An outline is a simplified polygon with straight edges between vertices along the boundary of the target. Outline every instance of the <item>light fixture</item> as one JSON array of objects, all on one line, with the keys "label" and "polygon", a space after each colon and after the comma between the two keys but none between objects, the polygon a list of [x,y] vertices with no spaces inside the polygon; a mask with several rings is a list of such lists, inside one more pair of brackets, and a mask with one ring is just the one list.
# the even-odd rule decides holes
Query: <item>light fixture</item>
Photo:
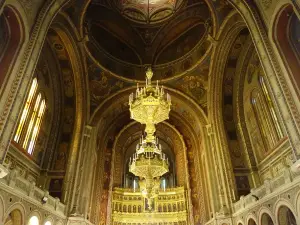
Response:
[{"label": "light fixture", "polygon": [[162,148],[154,134],[155,132],[155,124],[163,121],[169,118],[169,115],[171,103],[171,98],[169,94],[165,94],[163,87],[159,87],[157,82],[156,86],[152,86],[151,80],[153,76],[152,68],[148,68],[146,72],[146,83],[145,87],[137,87],[136,94],[132,93],[129,97],[129,102],[131,118],[141,123],[146,125],[145,130],[147,134],[145,138],[142,137],[136,148],[136,151],[132,159],[130,157],[129,171],[142,179],[139,181],[142,196],[148,200],[148,209],[151,210],[153,201],[158,195],[160,184],[160,177],[169,171],[169,163],[166,155],[162,152]]},{"label": "light fixture", "polygon": [[151,68],[148,68],[146,74],[146,83],[145,87],[138,87],[138,83],[135,95],[133,93],[129,96],[129,100],[130,112],[131,118],[141,123],[146,125],[145,130],[147,134],[146,138],[146,142],[151,142],[155,140],[154,136],[155,128],[155,124],[159,123],[169,118],[169,115],[171,103],[171,98],[169,94],[165,94],[163,86],[159,87],[158,80],[156,86],[153,86],[151,80],[153,76],[153,72],[152,72]]},{"label": "light fixture", "polygon": [[48,196],[44,196],[42,199],[42,204],[46,204],[48,200]]}]

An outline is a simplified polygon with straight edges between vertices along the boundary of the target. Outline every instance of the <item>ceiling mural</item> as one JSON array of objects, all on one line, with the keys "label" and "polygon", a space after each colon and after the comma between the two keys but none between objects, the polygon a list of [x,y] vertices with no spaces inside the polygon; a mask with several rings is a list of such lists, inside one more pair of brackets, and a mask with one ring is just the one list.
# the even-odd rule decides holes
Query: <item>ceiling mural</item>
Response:
[{"label": "ceiling mural", "polygon": [[[151,66],[154,72],[154,80],[158,80],[160,84],[179,90],[191,98],[206,111],[207,93],[207,85],[214,32],[220,25],[224,17],[229,13],[232,8],[227,2],[222,0],[214,2],[202,0],[198,1],[188,0],[177,1],[173,0],[150,1],[142,0],[93,0],[85,7],[84,22],[84,28],[87,32],[88,40],[85,44],[88,56],[88,67],[91,105],[91,112],[109,96],[123,89],[139,83],[143,86],[145,75],[146,67]],[[151,14],[163,9],[172,9],[172,19],[161,18],[160,22],[146,21]],[[130,17],[123,11],[130,10],[137,13],[144,13],[142,22]]]},{"label": "ceiling mural", "polygon": [[138,23],[147,23],[149,24],[162,22],[169,18],[182,6],[183,0],[114,0],[115,4],[117,5],[119,9],[128,19]]},{"label": "ceiling mural", "polygon": [[[110,1],[99,1],[93,0],[86,11],[85,18],[89,40],[86,44],[88,53],[93,61],[98,65],[108,70],[115,76],[128,80],[144,80],[145,65],[151,65],[155,73],[157,79],[169,79],[194,67],[206,58],[208,53],[211,48],[211,42],[207,39],[212,33],[213,28],[211,11],[204,0],[193,3],[188,2],[180,10],[173,13],[171,20],[165,21],[158,24],[140,24],[128,19],[126,15],[117,10]],[[138,7],[144,7],[143,1],[123,1],[124,4],[134,5]],[[161,4],[177,5],[176,1],[160,1]],[[155,6],[160,5],[158,2],[149,5]]]},{"label": "ceiling mural", "polygon": [[95,111],[94,110],[100,103],[111,95],[124,88],[129,86],[129,83],[118,79],[110,75],[107,71],[102,69],[93,63],[89,61],[88,66],[89,81],[90,95],[90,103],[91,111]]}]

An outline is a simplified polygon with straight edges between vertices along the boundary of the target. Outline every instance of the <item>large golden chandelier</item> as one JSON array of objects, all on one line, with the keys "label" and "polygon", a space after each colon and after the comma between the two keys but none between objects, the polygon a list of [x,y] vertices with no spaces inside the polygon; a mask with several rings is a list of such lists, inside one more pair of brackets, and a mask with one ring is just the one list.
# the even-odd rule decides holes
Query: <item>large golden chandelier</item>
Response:
[{"label": "large golden chandelier", "polygon": [[155,124],[159,123],[169,118],[169,115],[171,103],[171,98],[169,94],[165,94],[163,87],[159,87],[158,84],[154,87],[151,81],[153,73],[150,67],[146,72],[146,86],[139,88],[137,84],[136,96],[132,93],[129,97],[129,104],[130,108],[131,118],[143,124],[147,124],[145,130],[147,134],[146,141],[151,142],[155,140],[154,134],[155,130]]},{"label": "large golden chandelier", "polygon": [[141,123],[146,125],[145,131],[147,135],[145,139],[142,137],[139,144],[137,145],[136,152],[129,164],[129,171],[140,178],[140,187],[142,194],[148,201],[148,209],[151,210],[153,200],[158,194],[160,183],[160,177],[169,171],[169,164],[166,155],[162,152],[161,145],[158,144],[158,139],[156,139],[154,135],[155,131],[155,124],[163,121],[169,118],[169,115],[171,103],[171,99],[169,95],[164,93],[163,87],[159,88],[158,84],[154,87],[151,82],[153,74],[152,70],[149,68],[146,73],[146,86],[141,88],[137,87],[136,94],[131,94],[129,98],[129,102],[131,118]]}]

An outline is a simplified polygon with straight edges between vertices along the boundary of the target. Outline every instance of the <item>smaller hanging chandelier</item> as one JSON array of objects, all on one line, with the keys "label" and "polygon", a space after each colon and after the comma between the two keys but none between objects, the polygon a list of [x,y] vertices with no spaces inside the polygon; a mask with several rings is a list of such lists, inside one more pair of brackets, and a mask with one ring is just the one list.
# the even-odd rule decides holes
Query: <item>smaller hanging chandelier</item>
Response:
[{"label": "smaller hanging chandelier", "polygon": [[133,156],[133,159],[130,158],[129,167],[129,171],[136,176],[140,177],[141,180],[139,181],[141,192],[144,197],[148,199],[148,209],[151,210],[152,206],[153,199],[158,196],[159,189],[160,185],[160,177],[169,171],[169,164],[168,159],[164,153],[162,152],[161,145],[158,144],[158,139],[151,142],[147,142],[147,140],[142,137],[142,138],[136,148],[136,152]]}]

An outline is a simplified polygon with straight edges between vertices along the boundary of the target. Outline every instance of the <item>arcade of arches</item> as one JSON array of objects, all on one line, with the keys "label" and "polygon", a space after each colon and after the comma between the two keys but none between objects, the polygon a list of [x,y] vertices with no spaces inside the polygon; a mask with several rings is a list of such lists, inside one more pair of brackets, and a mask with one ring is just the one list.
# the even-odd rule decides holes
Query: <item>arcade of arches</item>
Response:
[{"label": "arcade of arches", "polygon": [[[300,0],[119,0],[0,0],[0,224],[11,225],[202,225],[300,225],[300,6]],[[172,102],[169,119],[156,125],[155,135],[169,161],[168,172],[158,179],[157,193],[151,208],[147,207],[148,201],[141,193],[141,178],[130,172],[129,164],[146,127],[130,118],[128,95],[136,91],[136,86],[145,87],[145,72],[150,66],[154,72],[153,80],[171,96]]]}]

